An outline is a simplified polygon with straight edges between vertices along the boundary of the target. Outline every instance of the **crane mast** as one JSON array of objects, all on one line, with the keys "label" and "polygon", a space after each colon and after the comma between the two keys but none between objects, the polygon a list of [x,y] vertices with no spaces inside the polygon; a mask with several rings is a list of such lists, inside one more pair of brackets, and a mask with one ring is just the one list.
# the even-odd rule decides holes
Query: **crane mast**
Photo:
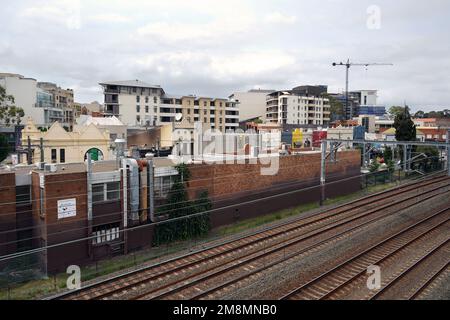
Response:
[{"label": "crane mast", "polygon": [[[362,66],[366,67],[371,66],[391,66],[394,64],[388,63],[351,63],[349,59],[348,59],[346,63],[341,62],[339,63],[333,63],[332,66],[345,66],[346,68],[346,81],[345,102],[345,109],[346,113],[349,108],[349,99],[348,95],[349,91],[349,70],[351,66]],[[353,115],[353,110],[351,106],[350,108],[350,119],[351,119]]]}]

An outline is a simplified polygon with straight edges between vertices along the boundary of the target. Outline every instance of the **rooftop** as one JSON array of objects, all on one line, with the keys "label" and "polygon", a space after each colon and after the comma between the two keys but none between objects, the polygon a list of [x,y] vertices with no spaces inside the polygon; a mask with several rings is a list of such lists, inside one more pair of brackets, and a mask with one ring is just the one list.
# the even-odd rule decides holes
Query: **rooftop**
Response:
[{"label": "rooftop", "polygon": [[131,87],[150,88],[155,88],[162,89],[160,85],[154,85],[135,79],[137,80],[114,81],[107,81],[99,83],[101,85],[106,85],[125,86]]}]

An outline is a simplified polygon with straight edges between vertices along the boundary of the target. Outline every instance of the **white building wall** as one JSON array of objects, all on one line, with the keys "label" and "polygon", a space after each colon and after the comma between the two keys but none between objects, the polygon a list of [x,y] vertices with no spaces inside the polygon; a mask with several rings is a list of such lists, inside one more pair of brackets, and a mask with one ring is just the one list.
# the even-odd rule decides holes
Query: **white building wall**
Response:
[{"label": "white building wall", "polygon": [[37,98],[37,82],[35,79],[27,78],[22,78],[18,76],[13,75],[9,76],[0,76],[0,85],[5,88],[7,94],[14,96],[15,101],[14,105],[23,109],[25,114],[24,118],[22,118],[22,123],[24,123],[26,118],[32,117],[37,126],[45,125],[44,112],[43,108],[36,108]]},{"label": "white building wall", "polygon": [[256,91],[252,92],[235,92],[229,97],[239,102],[238,109],[239,107],[239,121],[244,121],[253,118],[260,117],[264,122],[266,119],[266,97],[269,92],[263,91]]},{"label": "white building wall", "polygon": [[[125,94],[121,93],[118,98],[120,109],[121,118],[119,119],[125,124],[131,126],[145,126],[147,120],[151,121],[150,126],[154,123],[150,120],[155,120],[157,125],[159,122],[158,115],[160,103],[160,99],[161,98],[157,97],[157,103],[154,103],[154,96],[149,96],[148,104],[144,101],[146,96],[140,96],[140,102],[137,102],[137,94]],[[137,121],[138,114],[140,117],[140,122]],[[148,113],[146,113],[146,106],[148,106]],[[136,110],[139,104],[139,112]],[[156,114],[155,111],[155,106],[156,108]]]},{"label": "white building wall", "polygon": [[360,104],[363,105],[377,105],[377,91],[375,90],[361,90],[361,99]]}]

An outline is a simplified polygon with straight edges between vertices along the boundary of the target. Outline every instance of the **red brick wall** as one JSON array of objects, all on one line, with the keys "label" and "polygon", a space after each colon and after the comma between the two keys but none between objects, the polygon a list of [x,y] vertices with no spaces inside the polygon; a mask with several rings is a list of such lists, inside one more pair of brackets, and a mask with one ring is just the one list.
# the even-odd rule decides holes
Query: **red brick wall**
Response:
[{"label": "red brick wall", "polygon": [[4,255],[16,252],[16,232],[10,232],[16,230],[16,199],[15,176],[15,172],[9,172],[5,173],[0,173],[0,255]]},{"label": "red brick wall", "polygon": [[[41,230],[42,236],[46,240],[45,244],[50,245],[59,244],[73,240],[84,238],[88,236],[87,203],[87,178],[86,173],[63,173],[59,174],[45,174],[45,201],[44,205],[45,217],[43,220],[44,226]],[[47,250],[46,254],[47,268],[47,272],[65,271],[67,267],[72,264],[81,264],[89,260],[88,241],[81,241],[54,247]],[[70,199],[76,198],[76,216],[62,219],[58,219],[57,206],[58,200]],[[39,187],[39,177],[37,177],[37,182]],[[39,216],[39,207],[37,207],[37,213]]]},{"label": "red brick wall", "polygon": [[[261,169],[261,164],[245,164],[191,165],[189,169],[191,173],[191,178],[187,185],[190,197],[194,198],[203,190],[208,190],[210,197],[221,198],[245,192],[253,192],[283,185],[290,182],[295,183],[316,180],[320,177],[320,165],[321,153],[314,153],[283,157],[279,157],[279,169],[277,175],[261,175]],[[338,161],[334,163],[327,162],[327,175],[331,177],[336,175],[343,176],[349,176],[359,171],[360,165],[360,155],[359,151],[347,151],[339,152],[338,157]],[[262,165],[264,167],[268,167],[268,165]]]}]

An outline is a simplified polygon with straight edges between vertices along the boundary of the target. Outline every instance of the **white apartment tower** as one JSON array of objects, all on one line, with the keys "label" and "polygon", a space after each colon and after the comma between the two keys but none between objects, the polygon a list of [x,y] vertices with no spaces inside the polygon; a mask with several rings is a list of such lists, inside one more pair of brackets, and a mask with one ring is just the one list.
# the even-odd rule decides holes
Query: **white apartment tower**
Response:
[{"label": "white apartment tower", "polygon": [[268,122],[272,123],[296,125],[328,125],[330,121],[330,106],[329,99],[317,96],[303,95],[296,93],[293,91],[277,91],[267,95],[266,102],[266,117]]}]

